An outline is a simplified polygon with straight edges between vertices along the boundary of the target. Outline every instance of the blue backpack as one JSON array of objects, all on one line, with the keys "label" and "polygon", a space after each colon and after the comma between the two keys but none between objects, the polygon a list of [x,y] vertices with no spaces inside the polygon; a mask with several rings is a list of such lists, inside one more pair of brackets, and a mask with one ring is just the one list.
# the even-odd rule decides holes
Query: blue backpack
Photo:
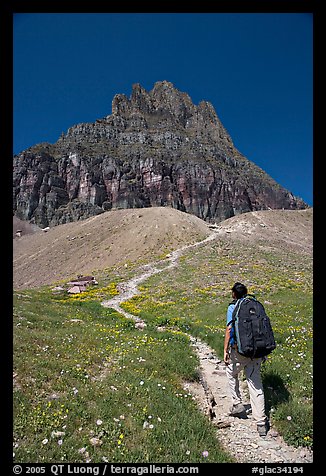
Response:
[{"label": "blue backpack", "polygon": [[252,358],[264,357],[272,352],[276,348],[276,344],[270,320],[266,313],[263,305],[252,295],[247,295],[242,298],[237,300],[232,316],[232,323],[234,330],[234,334],[237,345],[237,350],[241,355]]}]

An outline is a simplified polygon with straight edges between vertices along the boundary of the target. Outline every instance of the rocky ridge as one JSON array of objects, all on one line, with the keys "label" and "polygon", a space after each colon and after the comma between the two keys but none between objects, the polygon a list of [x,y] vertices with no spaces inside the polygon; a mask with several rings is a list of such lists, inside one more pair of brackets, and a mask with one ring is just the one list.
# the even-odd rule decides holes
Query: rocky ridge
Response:
[{"label": "rocky ridge", "polygon": [[307,205],[277,183],[261,169],[247,159],[237,150],[210,103],[202,100],[196,107],[187,93],[178,91],[169,81],[159,81],[149,93],[139,84],[133,85],[131,97],[119,93],[113,97],[111,114],[92,123],[81,123],[72,127],[53,144],[44,143],[33,146],[14,157],[14,203],[13,208],[16,216],[42,226],[51,226],[87,218],[111,209],[168,206],[193,214],[206,221],[218,222],[244,212],[267,209],[305,209]]}]

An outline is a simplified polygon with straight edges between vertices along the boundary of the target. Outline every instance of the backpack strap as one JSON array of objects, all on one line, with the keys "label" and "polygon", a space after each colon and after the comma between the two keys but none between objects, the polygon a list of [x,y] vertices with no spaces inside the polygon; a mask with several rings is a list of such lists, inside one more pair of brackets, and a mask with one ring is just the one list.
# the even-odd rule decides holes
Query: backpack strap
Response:
[{"label": "backpack strap", "polygon": [[231,319],[230,323],[232,322],[232,326],[235,322],[235,320],[236,320],[240,310],[241,303],[245,301],[247,299],[257,301],[257,300],[254,295],[250,294],[246,294],[246,295],[239,299],[235,299],[229,304],[235,304],[235,307],[232,314],[232,320]]},{"label": "backpack strap", "polygon": [[230,321],[233,325],[238,315],[243,298],[239,298],[241,299],[235,300],[235,307],[232,314],[232,321]]}]

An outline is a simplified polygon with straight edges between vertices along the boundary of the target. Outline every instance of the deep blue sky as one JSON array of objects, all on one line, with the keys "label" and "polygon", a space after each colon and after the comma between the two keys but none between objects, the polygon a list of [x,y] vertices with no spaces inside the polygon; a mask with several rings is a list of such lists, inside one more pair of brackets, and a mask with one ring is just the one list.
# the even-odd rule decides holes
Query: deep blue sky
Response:
[{"label": "deep blue sky", "polygon": [[132,84],[138,83],[150,91],[156,81],[166,80],[172,82],[177,89],[188,93],[194,103],[206,100],[212,103],[220,119],[240,152],[263,169],[283,186],[312,206],[313,194],[313,15],[307,13],[85,13],[29,13],[14,15],[14,154],[40,142],[54,142],[71,126],[81,122],[92,122],[111,113],[112,98],[118,93],[131,94]]}]

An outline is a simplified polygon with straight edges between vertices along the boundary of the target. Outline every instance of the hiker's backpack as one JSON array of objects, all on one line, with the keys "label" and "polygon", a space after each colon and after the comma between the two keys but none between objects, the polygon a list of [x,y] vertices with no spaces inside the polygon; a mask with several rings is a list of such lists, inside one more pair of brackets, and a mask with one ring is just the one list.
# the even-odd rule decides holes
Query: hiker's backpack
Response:
[{"label": "hiker's backpack", "polygon": [[273,351],[276,347],[273,331],[271,325],[270,320],[266,313],[263,305],[252,295],[247,295],[243,298],[238,300],[234,309],[232,316],[232,321],[234,328],[234,333],[237,345],[237,350],[241,355],[252,358],[264,357]]}]

